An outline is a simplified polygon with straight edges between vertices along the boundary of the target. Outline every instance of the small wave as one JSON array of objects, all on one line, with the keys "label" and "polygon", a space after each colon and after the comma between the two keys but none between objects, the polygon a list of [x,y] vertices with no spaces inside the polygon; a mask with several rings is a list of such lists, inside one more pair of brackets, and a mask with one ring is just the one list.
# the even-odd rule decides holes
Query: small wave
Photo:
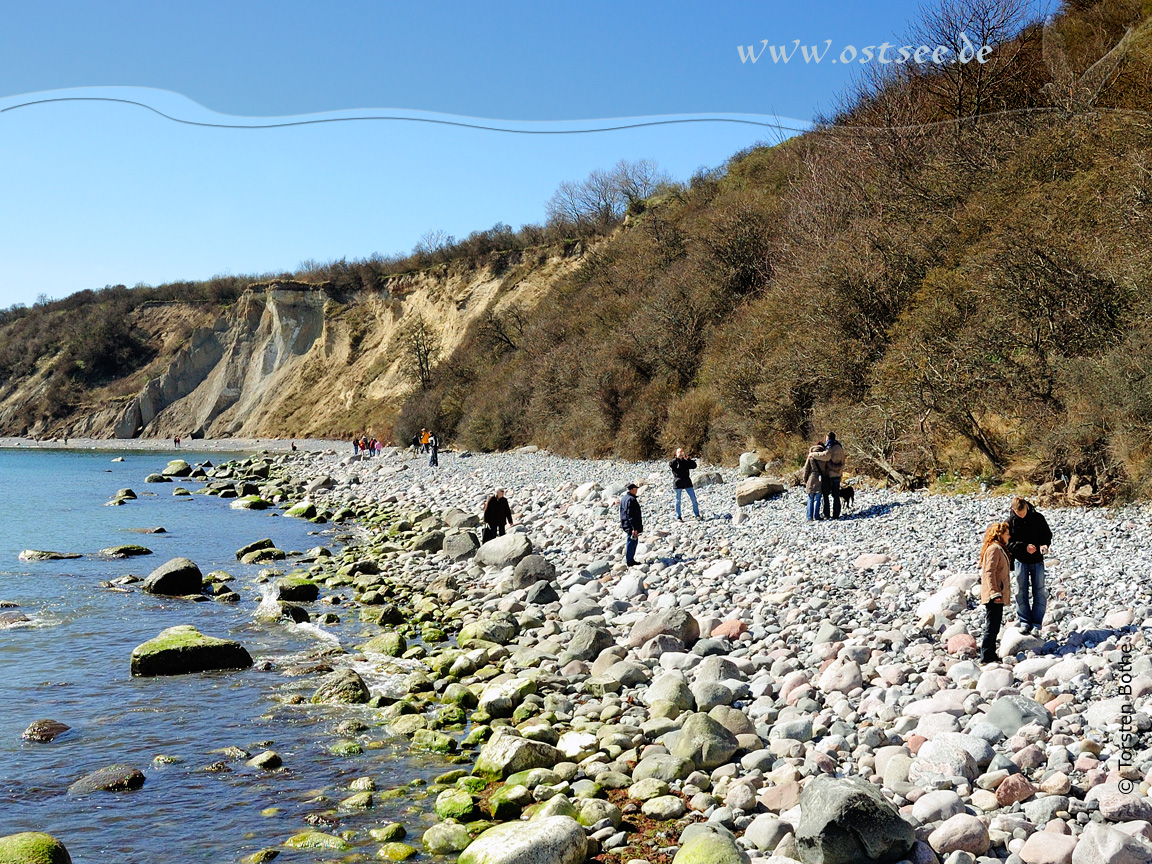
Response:
[{"label": "small wave", "polygon": [[298,624],[290,624],[289,627],[293,632],[305,634],[337,646],[341,644],[340,640],[338,637],[315,624],[309,623],[300,623]]}]

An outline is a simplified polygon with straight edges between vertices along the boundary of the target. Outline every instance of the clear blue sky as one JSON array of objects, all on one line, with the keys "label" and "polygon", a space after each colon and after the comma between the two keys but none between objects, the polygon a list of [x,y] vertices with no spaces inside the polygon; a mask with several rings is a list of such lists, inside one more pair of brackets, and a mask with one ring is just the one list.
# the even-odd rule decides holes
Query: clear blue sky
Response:
[{"label": "clear blue sky", "polygon": [[[66,95],[112,95],[136,99],[186,119],[213,122],[365,109],[430,112],[511,121],[566,121],[656,115],[774,115],[806,121],[832,106],[850,76],[844,64],[742,63],[736,45],[805,43],[875,44],[902,32],[916,13],[918,2],[765,2],[403,3],[369,0],[325,2],[65,3],[9,4],[0,33],[0,109],[21,103],[23,94],[98,87]],[[767,136],[757,127],[707,122],[583,135],[529,136],[391,121],[347,122],[283,129],[218,129],[180,125],[136,107],[111,103],[61,102],[0,112],[0,306],[116,283],[134,284],[290,269],[302,261],[407,251],[427,229],[442,228],[458,236],[495,224],[543,221],[543,204],[559,183],[626,159],[652,158],[681,178]]]}]

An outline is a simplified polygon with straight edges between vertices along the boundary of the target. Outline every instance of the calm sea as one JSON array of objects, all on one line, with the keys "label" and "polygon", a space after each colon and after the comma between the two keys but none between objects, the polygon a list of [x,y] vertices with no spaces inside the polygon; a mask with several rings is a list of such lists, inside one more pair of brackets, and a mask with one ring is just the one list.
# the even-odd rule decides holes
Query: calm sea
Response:
[{"label": "calm sea", "polygon": [[[315,827],[333,833],[352,829],[357,853],[375,854],[366,829],[393,820],[405,821],[418,846],[418,813],[431,808],[409,797],[385,801],[366,813],[343,813],[336,808],[354,777],[372,777],[380,789],[453,767],[433,758],[411,759],[403,745],[375,727],[358,735],[336,727],[352,716],[374,726],[374,711],[285,704],[276,696],[311,693],[316,677],[285,674],[285,667],[308,658],[331,637],[349,648],[366,635],[353,610],[335,607],[343,622],[323,628],[255,624],[251,616],[261,598],[256,566],[239,565],[234,550],[253,540],[270,536],[285,551],[334,544],[334,528],[274,515],[276,511],[234,511],[214,496],[172,497],[175,485],[198,488],[196,483],[144,484],[143,477],[166,464],[168,453],[0,450],[0,601],[13,601],[34,623],[0,629],[0,835],[39,829],[61,838],[75,862],[231,861]],[[240,640],[258,662],[272,660],[272,669],[147,679],[129,676],[129,655],[135,646],[176,624],[192,624],[206,634]],[[240,604],[199,603],[102,588],[99,583],[132,573],[141,576],[175,555],[192,558],[205,573],[222,568],[235,575]],[[86,774],[114,763],[142,769],[147,783],[135,792],[71,796],[66,787]],[[228,746],[256,753],[269,746],[284,758],[285,771],[268,775],[217,751]],[[20,737],[30,722],[46,717],[73,727],[53,744],[29,744]],[[155,550],[151,556],[112,562],[92,556],[98,549],[135,542]],[[81,559],[34,563],[17,560],[26,548],[88,553]],[[358,738],[367,748],[358,756],[331,756],[328,748],[339,738]],[[285,850],[285,861],[335,860],[349,854]],[[102,506],[121,487],[132,487],[141,498],[119,507]],[[228,459],[225,454],[180,453],[190,462]],[[163,525],[168,534],[138,534],[132,530]],[[231,771],[211,772],[202,769],[223,759]],[[157,755],[176,757],[177,764],[153,764]]]}]

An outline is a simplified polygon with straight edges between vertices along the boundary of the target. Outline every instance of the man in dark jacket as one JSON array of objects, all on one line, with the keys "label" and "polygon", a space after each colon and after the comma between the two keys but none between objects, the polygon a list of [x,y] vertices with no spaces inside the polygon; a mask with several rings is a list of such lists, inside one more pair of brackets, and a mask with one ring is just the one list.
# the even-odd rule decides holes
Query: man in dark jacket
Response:
[{"label": "man in dark jacket", "polygon": [[841,506],[840,489],[845,463],[845,452],[843,446],[837,439],[835,433],[830,431],[825,442],[825,449],[828,455],[822,476],[823,519],[839,519],[841,514]]},{"label": "man in dark jacket", "polygon": [[697,500],[689,472],[697,467],[697,463],[693,460],[685,457],[683,449],[677,449],[673,460],[669,463],[674,479],[675,501],[675,511],[677,520],[682,522],[681,507],[681,500],[682,492],[686,492],[691,502],[694,513],[697,519],[701,518]]},{"label": "man in dark jacket", "polygon": [[[1009,534],[1008,552],[1016,563],[1017,590],[1016,601],[1019,624],[1023,633],[1028,634],[1034,629],[1040,632],[1046,609],[1046,598],[1044,557],[1047,553],[1052,539],[1052,532],[1045,519],[1031,504],[1021,497],[1014,497],[1011,503],[1011,513],[1008,518]],[[1031,590],[1031,603],[1028,597]]]},{"label": "man in dark jacket", "polygon": [[638,538],[643,529],[641,510],[637,497],[638,486],[634,483],[629,483],[620,501],[620,517],[621,527],[626,535],[625,557],[627,566],[636,566],[635,555],[638,544]]},{"label": "man in dark jacket", "polygon": [[505,525],[513,525],[509,502],[504,495],[504,489],[500,488],[486,502],[483,515],[483,520],[488,530],[484,532],[492,537],[505,535]]}]

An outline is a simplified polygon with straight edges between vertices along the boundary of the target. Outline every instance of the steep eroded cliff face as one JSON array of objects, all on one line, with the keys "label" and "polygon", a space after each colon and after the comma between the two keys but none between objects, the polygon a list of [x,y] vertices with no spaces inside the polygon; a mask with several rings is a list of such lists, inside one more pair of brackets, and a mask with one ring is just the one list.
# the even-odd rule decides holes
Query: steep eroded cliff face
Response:
[{"label": "steep eroded cliff face", "polygon": [[[446,358],[464,337],[470,325],[486,313],[514,304],[529,311],[552,284],[579,264],[579,256],[544,255],[498,274],[487,270],[439,269],[390,278],[378,291],[347,295],[328,286],[281,280],[253,284],[233,306],[224,309],[181,303],[152,304],[136,311],[136,325],[162,347],[156,360],[133,375],[92,391],[72,415],[44,428],[8,430],[9,434],[60,435],[118,438],[188,436],[193,432],[211,437],[339,436],[364,431],[386,433],[404,393],[414,384],[403,363],[410,330],[422,320]],[[0,426],[23,400],[36,397],[39,384],[32,375],[0,400]]]}]

